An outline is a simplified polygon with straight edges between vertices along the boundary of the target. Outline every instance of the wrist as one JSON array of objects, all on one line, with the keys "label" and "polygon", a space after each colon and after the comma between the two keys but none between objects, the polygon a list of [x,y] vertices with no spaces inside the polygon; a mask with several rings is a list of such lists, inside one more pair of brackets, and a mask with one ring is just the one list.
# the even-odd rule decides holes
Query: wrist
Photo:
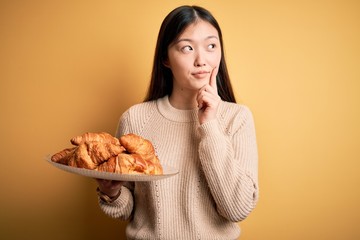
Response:
[{"label": "wrist", "polygon": [[120,195],[121,193],[121,189],[119,189],[119,190],[116,194],[112,195],[108,195],[108,194],[102,192],[98,186],[96,190],[99,197],[103,202],[110,203],[114,202]]}]

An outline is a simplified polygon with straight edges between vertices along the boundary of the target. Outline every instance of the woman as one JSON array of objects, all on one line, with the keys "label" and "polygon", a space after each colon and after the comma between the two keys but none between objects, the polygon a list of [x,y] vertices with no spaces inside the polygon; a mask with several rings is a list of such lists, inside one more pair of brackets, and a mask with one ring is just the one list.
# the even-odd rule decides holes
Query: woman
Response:
[{"label": "woman", "polygon": [[129,133],[135,133],[151,141],[162,164],[172,166],[179,169],[179,175],[158,181],[129,183],[99,180],[99,204],[104,213],[111,217],[129,221],[126,232],[129,239],[237,239],[241,233],[237,222],[246,218],[255,206],[258,199],[257,158],[257,148],[253,118],[251,113],[247,107],[236,104],[225,62],[222,35],[219,25],[210,12],[198,6],[182,6],[173,10],[163,21],[158,37],[150,85],[145,101],[130,108],[121,116],[117,131],[117,137]]}]

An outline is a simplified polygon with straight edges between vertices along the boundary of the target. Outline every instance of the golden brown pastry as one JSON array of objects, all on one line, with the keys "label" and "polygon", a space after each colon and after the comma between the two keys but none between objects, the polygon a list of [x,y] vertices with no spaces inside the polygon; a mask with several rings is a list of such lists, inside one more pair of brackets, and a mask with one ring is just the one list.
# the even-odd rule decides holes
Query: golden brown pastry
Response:
[{"label": "golden brown pastry", "polygon": [[126,150],[122,146],[118,145],[114,145],[109,143],[93,142],[82,142],[77,147],[65,149],[60,152],[53,155],[51,160],[58,163],[65,164],[70,166],[75,167],[90,169],[96,169],[98,166],[112,157],[114,157]]},{"label": "golden brown pastry", "polygon": [[74,167],[84,168],[94,170],[127,174],[148,174],[152,175],[157,174],[162,174],[163,170],[159,160],[155,154],[154,148],[150,141],[134,134],[127,134],[118,139],[107,133],[101,132],[103,133],[88,133],[72,138],[71,142],[75,147],[65,149],[55,154],[51,158],[52,161]]},{"label": "golden brown pastry", "polygon": [[[123,154],[123,153],[118,155],[118,159],[120,167],[120,172],[124,174],[131,174],[135,172],[144,172],[140,170],[146,169],[144,168],[147,167],[143,165],[146,164],[142,161],[138,161],[136,160],[139,156],[134,155],[130,154]],[[136,169],[136,166],[138,171],[134,170]],[[138,167],[137,165],[136,163],[138,163]]]},{"label": "golden brown pastry", "polygon": [[68,163],[68,165],[74,167],[90,169],[92,170],[96,168],[98,166],[97,165],[91,158],[88,151],[87,147],[85,143],[81,143],[76,149],[76,150],[73,155],[70,159]]},{"label": "golden brown pastry", "polygon": [[151,173],[152,174],[156,175],[161,174],[163,173],[163,169],[157,156],[155,154],[154,157],[148,161],[149,170]]},{"label": "golden brown pastry", "polygon": [[91,142],[110,143],[116,145],[120,145],[119,139],[116,138],[109,134],[105,132],[97,133],[91,133],[89,132],[82,135],[74,137],[69,141],[74,145],[79,145],[83,142]]},{"label": "golden brown pastry", "polygon": [[125,148],[129,153],[141,155],[145,160],[149,160],[153,158],[154,155],[155,157],[155,151],[153,146],[151,142],[150,141],[139,136],[134,134],[128,134],[120,137],[120,144],[125,147]]},{"label": "golden brown pastry", "polygon": [[99,165],[98,165],[97,169],[98,171],[102,171],[114,173],[121,173],[120,168],[118,161],[118,157],[116,156],[114,157],[112,157],[106,161]]},{"label": "golden brown pastry", "polygon": [[96,165],[102,164],[105,160],[106,161],[112,157],[116,156],[121,153],[125,151],[125,149],[123,146],[111,144],[111,143],[91,142],[85,142],[84,145],[86,145],[87,149],[86,151],[92,160]]},{"label": "golden brown pastry", "polygon": [[58,163],[67,165],[70,159],[74,154],[75,150],[76,152],[76,147],[71,147],[73,148],[68,148],[61,151],[55,154],[51,157],[51,160]]},{"label": "golden brown pastry", "polygon": [[145,174],[150,174],[152,175],[157,174],[161,174],[163,173],[163,169],[158,158],[155,154],[155,150],[152,144],[149,140],[145,139],[140,136],[133,134],[129,133],[131,134],[127,134],[120,137],[120,144],[124,146],[127,152],[128,152],[132,155],[136,154],[137,155],[138,155],[144,160],[146,164],[146,168],[143,170]]}]

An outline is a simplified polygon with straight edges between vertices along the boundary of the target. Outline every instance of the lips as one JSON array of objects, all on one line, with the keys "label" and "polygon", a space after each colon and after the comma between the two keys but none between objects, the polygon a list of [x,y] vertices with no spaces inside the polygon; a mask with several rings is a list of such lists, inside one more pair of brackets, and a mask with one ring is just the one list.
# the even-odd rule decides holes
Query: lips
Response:
[{"label": "lips", "polygon": [[202,78],[207,77],[210,72],[208,71],[198,71],[191,74],[196,78]]},{"label": "lips", "polygon": [[195,75],[200,74],[206,74],[210,72],[206,71],[198,71],[191,74]]}]

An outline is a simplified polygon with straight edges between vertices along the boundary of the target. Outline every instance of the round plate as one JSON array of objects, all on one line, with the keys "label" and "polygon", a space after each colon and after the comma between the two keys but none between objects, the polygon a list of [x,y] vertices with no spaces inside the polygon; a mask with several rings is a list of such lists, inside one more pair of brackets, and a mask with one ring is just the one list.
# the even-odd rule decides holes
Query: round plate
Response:
[{"label": "round plate", "polygon": [[95,170],[91,170],[82,168],[73,167],[51,161],[50,157],[47,157],[47,162],[48,162],[55,167],[68,172],[87,177],[102,179],[122,181],[130,181],[134,182],[143,181],[154,181],[159,180],[170,177],[176,175],[179,171],[172,167],[164,165],[162,165],[163,169],[163,175],[156,175],[134,174],[125,174],[105,172]]}]

